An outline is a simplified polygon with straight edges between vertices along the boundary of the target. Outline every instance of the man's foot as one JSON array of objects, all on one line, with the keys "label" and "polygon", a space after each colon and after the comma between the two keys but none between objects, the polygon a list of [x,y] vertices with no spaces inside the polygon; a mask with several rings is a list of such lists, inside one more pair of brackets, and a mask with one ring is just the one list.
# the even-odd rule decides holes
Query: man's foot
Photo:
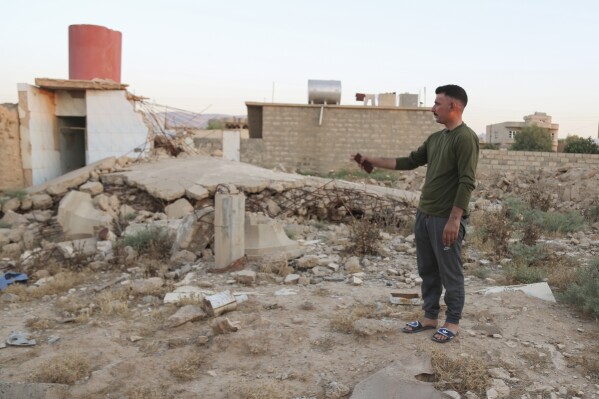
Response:
[{"label": "man's foot", "polygon": [[447,322],[432,336],[432,340],[439,343],[445,343],[451,341],[454,337],[458,335],[459,331],[459,324],[447,323]]},{"label": "man's foot", "polygon": [[415,321],[407,324],[402,328],[402,332],[407,333],[415,333],[420,332],[425,330],[436,329],[437,327],[437,320],[430,319],[426,318],[423,318],[422,321]]}]

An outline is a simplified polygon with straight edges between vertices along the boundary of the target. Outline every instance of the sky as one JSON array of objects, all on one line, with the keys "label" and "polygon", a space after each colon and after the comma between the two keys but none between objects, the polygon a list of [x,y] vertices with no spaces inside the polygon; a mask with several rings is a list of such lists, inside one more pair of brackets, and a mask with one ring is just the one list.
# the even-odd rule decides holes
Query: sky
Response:
[{"label": "sky", "polygon": [[484,133],[486,125],[508,121],[522,121],[523,116],[538,112],[547,112],[559,126],[559,136],[576,135],[596,138],[598,134],[599,108],[594,102],[599,85],[599,2],[591,0],[496,0],[430,0],[356,1],[350,0],[254,1],[112,0],[95,1],[81,0],[0,0],[0,102],[17,103],[17,83],[33,83],[36,77],[68,79],[68,26],[75,24],[96,24],[122,32],[122,80],[134,94],[148,97],[154,102],[194,112],[246,115],[245,101],[297,103],[303,104],[308,102],[308,79],[339,80],[342,86],[341,105],[357,105],[355,93],[416,92],[427,107],[433,105],[435,87],[451,83],[465,87],[470,100],[462,119],[478,133]]}]

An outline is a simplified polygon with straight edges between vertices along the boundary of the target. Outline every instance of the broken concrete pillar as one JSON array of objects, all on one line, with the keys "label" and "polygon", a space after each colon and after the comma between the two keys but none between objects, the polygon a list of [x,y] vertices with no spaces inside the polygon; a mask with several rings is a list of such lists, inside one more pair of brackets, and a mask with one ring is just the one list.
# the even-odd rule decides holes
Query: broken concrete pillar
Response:
[{"label": "broken concrete pillar", "polygon": [[298,243],[288,238],[283,228],[279,223],[260,213],[247,213],[245,220],[245,254],[252,260],[258,259],[265,255],[277,253],[282,253],[289,259],[301,256],[302,251]]},{"label": "broken concrete pillar", "polygon": [[222,132],[223,148],[223,159],[228,160],[239,162],[240,160],[240,130],[226,130]]},{"label": "broken concrete pillar", "polygon": [[228,193],[224,194],[219,192],[215,196],[215,218],[214,222],[215,234],[215,270],[221,269],[225,268],[234,261],[244,256],[245,246],[244,232],[245,220],[245,197],[243,193]]}]

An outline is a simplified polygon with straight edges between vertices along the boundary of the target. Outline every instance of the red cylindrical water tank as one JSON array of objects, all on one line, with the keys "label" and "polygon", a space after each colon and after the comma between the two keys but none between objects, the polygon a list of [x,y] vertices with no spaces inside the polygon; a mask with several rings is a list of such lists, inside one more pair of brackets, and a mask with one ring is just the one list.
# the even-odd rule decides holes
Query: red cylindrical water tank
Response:
[{"label": "red cylindrical water tank", "polygon": [[87,80],[91,80],[95,78],[104,79],[109,79],[119,83],[121,79],[121,48],[122,36],[121,32],[109,29],[102,26],[92,25],[71,25],[69,28],[69,79]]}]

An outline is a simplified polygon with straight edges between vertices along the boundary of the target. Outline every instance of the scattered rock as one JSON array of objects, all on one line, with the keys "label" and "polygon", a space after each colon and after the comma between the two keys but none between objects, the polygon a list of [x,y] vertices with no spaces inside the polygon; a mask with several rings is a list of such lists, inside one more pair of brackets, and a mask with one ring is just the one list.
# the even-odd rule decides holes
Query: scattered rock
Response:
[{"label": "scattered rock", "polygon": [[180,308],[176,313],[169,317],[167,321],[167,325],[170,329],[181,325],[188,322],[192,322],[207,317],[206,313],[199,306],[193,305],[187,305]]}]

